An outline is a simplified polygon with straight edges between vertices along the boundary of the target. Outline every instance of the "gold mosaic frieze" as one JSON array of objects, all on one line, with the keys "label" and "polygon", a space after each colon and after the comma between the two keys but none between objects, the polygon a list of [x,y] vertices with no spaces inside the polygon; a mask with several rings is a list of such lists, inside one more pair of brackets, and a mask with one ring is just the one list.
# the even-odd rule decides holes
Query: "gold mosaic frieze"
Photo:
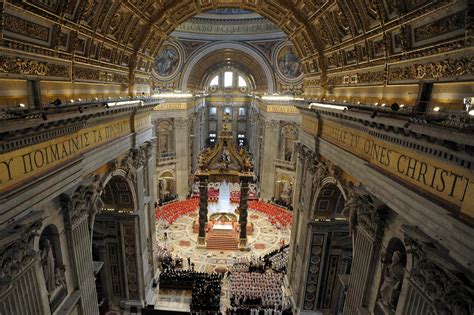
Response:
[{"label": "gold mosaic frieze", "polygon": [[450,79],[460,77],[470,77],[474,75],[473,56],[465,58],[449,59],[424,63],[414,64],[402,67],[400,66],[394,67],[390,67],[389,72],[389,77],[390,81],[406,81],[411,80],[434,79]]},{"label": "gold mosaic frieze", "polygon": [[20,18],[9,14],[5,14],[3,20],[4,26],[4,30],[28,37],[46,42],[50,41],[49,40],[50,32],[49,28]]},{"label": "gold mosaic frieze", "polygon": [[428,24],[418,27],[414,29],[414,37],[415,41],[421,41],[444,34],[463,28],[464,28],[465,24],[465,12],[457,12],[457,13],[450,15],[438,20]]},{"label": "gold mosaic frieze", "polygon": [[68,78],[69,74],[68,67],[65,65],[52,64],[48,62],[9,56],[4,55],[0,55],[0,73],[16,74],[25,75],[47,76]]}]

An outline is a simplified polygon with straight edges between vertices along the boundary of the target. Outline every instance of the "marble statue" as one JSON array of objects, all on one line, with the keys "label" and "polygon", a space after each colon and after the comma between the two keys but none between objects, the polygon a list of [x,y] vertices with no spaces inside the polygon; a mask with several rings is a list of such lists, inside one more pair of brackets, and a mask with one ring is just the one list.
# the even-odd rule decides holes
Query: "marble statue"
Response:
[{"label": "marble statue", "polygon": [[44,246],[43,250],[41,254],[41,260],[46,287],[50,294],[56,287],[55,274],[55,261],[52,249],[52,245],[48,239],[44,239]]},{"label": "marble statue", "polygon": [[401,262],[401,255],[399,251],[395,251],[392,256],[391,262],[385,269],[384,277],[383,282],[380,289],[380,296],[379,301],[385,306],[394,311],[396,308],[404,275],[404,268]]}]

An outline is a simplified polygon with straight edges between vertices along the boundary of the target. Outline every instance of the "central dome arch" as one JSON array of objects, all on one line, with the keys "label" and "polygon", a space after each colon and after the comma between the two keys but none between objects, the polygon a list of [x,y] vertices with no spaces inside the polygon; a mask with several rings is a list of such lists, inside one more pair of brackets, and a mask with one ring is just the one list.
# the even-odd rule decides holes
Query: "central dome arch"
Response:
[{"label": "central dome arch", "polygon": [[[140,53],[149,52],[151,57],[155,57],[164,41],[178,26],[195,16],[210,10],[222,8],[237,8],[254,12],[268,19],[279,27],[295,45],[296,51],[301,60],[304,74],[317,74],[314,64],[319,66],[321,82],[325,82],[326,73],[323,52],[324,45],[320,37],[316,26],[309,17],[314,17],[317,10],[317,5],[305,3],[297,6],[282,0],[272,1],[266,0],[259,2],[253,0],[237,1],[209,1],[196,2],[186,1],[164,1],[163,5],[154,13],[139,35],[140,40],[135,41],[135,51],[134,58],[138,59]],[[138,64],[137,60],[132,63],[131,74],[132,78]],[[156,39],[155,35],[161,37]]]},{"label": "central dome arch", "polygon": [[[205,46],[194,54],[187,63],[185,70],[184,68],[180,85],[180,89],[184,91],[189,90],[188,86],[192,84],[196,86],[200,84],[199,80],[204,77],[207,72],[216,65],[228,58],[232,63],[251,65],[252,67],[245,66],[254,79],[257,89],[266,87],[266,93],[274,93],[275,89],[275,80],[273,76],[272,69],[270,65],[261,54],[247,45],[235,42],[220,42]],[[214,58],[218,53],[222,59]]]}]

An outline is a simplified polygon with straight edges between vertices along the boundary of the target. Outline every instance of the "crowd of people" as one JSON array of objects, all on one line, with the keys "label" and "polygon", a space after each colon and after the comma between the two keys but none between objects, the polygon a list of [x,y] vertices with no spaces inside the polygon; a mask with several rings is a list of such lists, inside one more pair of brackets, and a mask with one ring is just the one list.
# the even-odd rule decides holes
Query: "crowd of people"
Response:
[{"label": "crowd of people", "polygon": [[263,261],[264,259],[265,265],[266,266],[271,267],[272,269],[276,271],[285,273],[286,271],[288,261],[289,251],[289,245],[285,245],[279,249],[275,250],[264,256]]},{"label": "crowd of people", "polygon": [[192,290],[192,297],[190,307],[190,311],[195,314],[204,312],[206,314],[221,314],[220,310],[221,282],[223,274],[213,273],[196,272],[192,270],[186,270],[170,268],[166,268],[161,272],[159,280],[160,288],[163,289],[169,289]]},{"label": "crowd of people", "polygon": [[281,307],[282,297],[282,292],[281,288],[282,278],[282,274],[277,273],[270,271],[264,272],[234,272],[229,277],[229,287],[231,306],[255,306],[263,308],[269,308],[280,305]]},{"label": "crowd of people", "polygon": [[291,314],[291,306],[289,300],[283,296],[282,284],[288,258],[288,252],[289,246],[286,245],[277,250],[271,252],[263,257],[257,257],[253,256],[241,258],[237,258],[229,269],[227,276],[229,283],[230,308],[226,311],[230,315],[245,315],[249,314],[270,315]]},{"label": "crowd of people", "polygon": [[211,275],[204,279],[201,278],[196,280],[194,288],[192,294],[192,298],[190,308],[191,313],[204,312],[207,314],[220,314],[220,306],[221,284],[221,277],[216,277]]},{"label": "crowd of people", "polygon": [[229,268],[230,272],[263,272],[265,268],[265,264],[261,257],[258,258],[253,255],[249,257],[236,258],[233,265]]}]

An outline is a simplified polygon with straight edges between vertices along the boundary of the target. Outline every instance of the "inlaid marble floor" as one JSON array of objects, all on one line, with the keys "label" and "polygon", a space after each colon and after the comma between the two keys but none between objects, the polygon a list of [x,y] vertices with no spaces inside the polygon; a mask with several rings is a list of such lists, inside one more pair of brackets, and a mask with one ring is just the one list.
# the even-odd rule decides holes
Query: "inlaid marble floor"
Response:
[{"label": "inlaid marble floor", "polygon": [[[253,236],[248,236],[248,251],[211,251],[197,248],[197,234],[193,233],[193,223],[197,217],[197,212],[190,215],[184,216],[178,219],[165,230],[158,223],[157,228],[157,236],[158,244],[167,248],[172,253],[174,257],[178,256],[183,258],[183,268],[188,269],[187,257],[191,258],[191,263],[195,263],[195,271],[211,272],[222,270],[227,270],[228,266],[232,265],[237,258],[248,257],[254,256],[259,257],[279,248],[282,240],[288,245],[290,237],[290,228],[284,228],[278,229],[269,222],[265,214],[249,210],[248,220],[253,224],[254,232]],[[179,290],[157,290],[154,300],[155,308],[160,309],[169,309],[184,311],[189,311],[189,305],[191,298],[191,292]],[[223,311],[228,305],[227,283],[224,280],[221,301]],[[167,232],[167,239],[164,238],[164,232]]]}]

